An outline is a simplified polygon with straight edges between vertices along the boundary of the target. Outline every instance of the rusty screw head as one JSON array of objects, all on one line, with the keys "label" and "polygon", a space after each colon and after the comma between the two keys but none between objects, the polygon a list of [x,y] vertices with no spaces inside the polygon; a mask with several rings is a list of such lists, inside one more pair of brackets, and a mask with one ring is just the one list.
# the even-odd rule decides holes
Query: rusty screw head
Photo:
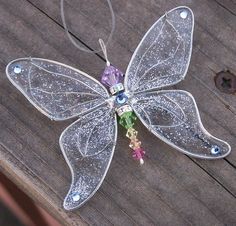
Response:
[{"label": "rusty screw head", "polygon": [[228,71],[222,71],[216,74],[216,76],[214,78],[215,84],[217,88],[221,91],[225,93],[232,94],[236,92],[236,76],[234,74],[227,70]]}]

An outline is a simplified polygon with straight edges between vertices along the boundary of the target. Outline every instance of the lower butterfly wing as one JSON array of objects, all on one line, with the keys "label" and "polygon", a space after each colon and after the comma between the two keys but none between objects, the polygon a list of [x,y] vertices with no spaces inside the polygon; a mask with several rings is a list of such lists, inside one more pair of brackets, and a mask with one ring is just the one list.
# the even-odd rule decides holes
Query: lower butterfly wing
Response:
[{"label": "lower butterfly wing", "polygon": [[205,130],[201,122],[200,116],[194,99],[191,94],[185,91],[177,90],[164,90],[138,94],[132,99],[132,107],[139,118],[143,123],[152,133],[165,142],[180,151],[188,155],[200,158],[211,159],[222,158],[229,154],[231,149],[228,143],[213,136]]},{"label": "lower butterfly wing", "polygon": [[30,102],[40,111],[45,115],[54,120],[63,120],[77,116],[81,116],[81,118],[68,127],[62,134],[60,138],[60,145],[72,173],[72,184],[69,192],[65,199],[64,204],[65,209],[72,209],[78,207],[94,194],[101,184],[105,176],[111,161],[116,141],[116,117],[113,111],[106,101],[109,97],[107,90],[97,81],[83,72],[69,66],[54,61],[37,58],[23,58],[12,61],[8,64],[6,70],[6,74],[15,87],[19,89]]},{"label": "lower butterfly wing", "polygon": [[62,120],[74,117],[84,113],[102,104],[109,96],[107,90],[97,81],[85,73],[69,66],[51,60],[36,58],[21,58],[13,61],[8,64],[6,69],[6,73],[9,79],[15,87],[22,92],[25,96],[37,109],[50,118],[54,120]]},{"label": "lower butterfly wing", "polygon": [[60,138],[60,145],[66,160],[71,170],[72,176],[72,183],[69,191],[64,201],[64,208],[68,210],[80,207],[84,203],[97,191],[103,181],[109,167],[113,154],[116,142],[117,132],[117,125],[115,112],[105,105],[82,117],[67,128],[65,129]]}]

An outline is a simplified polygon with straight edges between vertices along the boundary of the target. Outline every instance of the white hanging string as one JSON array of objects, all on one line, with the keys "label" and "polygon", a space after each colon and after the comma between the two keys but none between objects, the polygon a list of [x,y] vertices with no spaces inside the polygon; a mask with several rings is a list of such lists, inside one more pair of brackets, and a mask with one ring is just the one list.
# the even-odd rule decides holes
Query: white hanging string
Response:
[{"label": "white hanging string", "polygon": [[99,39],[99,43],[101,47],[101,49],[104,55],[106,62],[107,66],[110,66],[110,63],[107,56],[107,51],[106,46],[103,40],[101,39]]},{"label": "white hanging string", "polygon": [[68,29],[68,27],[66,23],[65,17],[64,6],[64,0],[61,0],[61,17],[64,28],[67,35],[69,39],[75,47],[82,51],[90,53],[97,53],[103,51],[105,57],[108,63],[107,56],[106,47],[111,39],[113,35],[115,28],[115,17],[111,2],[110,0],[106,0],[108,4],[110,10],[111,16],[111,31],[109,35],[106,43],[105,44],[102,40],[103,44],[102,45],[99,38],[99,44],[100,42],[101,49],[95,50],[91,50],[87,48],[85,48],[79,45],[77,41],[73,38]]}]

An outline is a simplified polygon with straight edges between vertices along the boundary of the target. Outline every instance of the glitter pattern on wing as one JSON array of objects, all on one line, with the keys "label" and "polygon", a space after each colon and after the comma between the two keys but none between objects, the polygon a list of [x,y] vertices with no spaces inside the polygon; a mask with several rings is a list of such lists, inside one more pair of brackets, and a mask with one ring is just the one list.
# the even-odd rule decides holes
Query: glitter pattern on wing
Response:
[{"label": "glitter pattern on wing", "polygon": [[159,138],[176,149],[188,155],[200,158],[213,159],[222,158],[229,154],[231,149],[228,143],[213,136],[203,127],[195,101],[191,94],[186,91],[178,90],[164,90],[162,91],[155,91],[137,94],[131,101],[132,102],[132,106],[137,116],[150,131]]},{"label": "glitter pattern on wing", "polygon": [[105,88],[96,80],[83,72],[64,64],[49,60],[37,58],[21,58],[13,61],[9,63],[6,69],[6,72],[9,79],[25,96],[38,110],[53,120],[63,120],[77,116],[95,108],[104,103],[106,99],[108,99],[109,95]]},{"label": "glitter pattern on wing", "polygon": [[71,170],[72,176],[72,181],[70,189],[64,201],[64,208],[68,210],[77,208],[89,199],[95,193],[102,183],[110,164],[113,154],[116,142],[117,132],[117,125],[115,112],[108,106],[104,104],[104,105],[98,108],[92,112],[85,115],[64,130],[60,138],[60,146],[67,162]]},{"label": "glitter pattern on wing", "polygon": [[[131,93],[136,93],[172,85],[177,83],[185,77],[188,67],[191,55],[192,47],[192,39],[194,19],[192,11],[187,7],[178,7],[168,12],[157,21],[148,31],[145,35],[135,51],[127,68],[125,80],[125,89]],[[182,19],[181,13],[185,12],[187,16]]]}]

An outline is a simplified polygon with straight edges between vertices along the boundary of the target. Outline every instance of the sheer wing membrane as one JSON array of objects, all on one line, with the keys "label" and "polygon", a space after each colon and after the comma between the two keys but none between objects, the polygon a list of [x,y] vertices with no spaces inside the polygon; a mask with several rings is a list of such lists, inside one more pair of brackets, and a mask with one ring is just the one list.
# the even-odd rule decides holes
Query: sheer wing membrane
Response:
[{"label": "sheer wing membrane", "polygon": [[155,91],[137,94],[132,100],[132,107],[139,118],[148,129],[155,135],[162,140],[185,154],[196,157],[210,159],[222,158],[229,154],[231,149],[228,143],[217,138],[208,133],[202,125],[197,107],[194,99],[191,94],[185,91],[177,90],[164,90],[160,91]]},{"label": "sheer wing membrane", "polygon": [[105,105],[100,107],[92,112],[85,115],[64,130],[60,138],[60,145],[66,160],[71,170],[72,176],[72,183],[69,191],[64,201],[64,208],[68,210],[79,207],[91,197],[101,185],[109,167],[113,154],[116,142],[117,132],[117,125],[115,112],[107,106]]},{"label": "sheer wing membrane", "polygon": [[36,58],[20,58],[22,59],[17,59],[9,63],[6,69],[6,73],[9,79],[16,88],[20,90],[31,103],[40,111],[45,115],[54,120],[62,120],[74,117],[84,113],[102,104],[109,96],[109,95],[105,88],[97,81],[85,73],[66,65],[51,60]]},{"label": "sheer wing membrane", "polygon": [[187,71],[190,60],[192,49],[192,40],[194,21],[194,17],[191,9],[184,7],[178,7],[168,12],[159,19],[147,32],[136,49],[127,68],[125,80],[125,89],[131,93],[136,93],[156,89],[175,84],[184,78]]}]

